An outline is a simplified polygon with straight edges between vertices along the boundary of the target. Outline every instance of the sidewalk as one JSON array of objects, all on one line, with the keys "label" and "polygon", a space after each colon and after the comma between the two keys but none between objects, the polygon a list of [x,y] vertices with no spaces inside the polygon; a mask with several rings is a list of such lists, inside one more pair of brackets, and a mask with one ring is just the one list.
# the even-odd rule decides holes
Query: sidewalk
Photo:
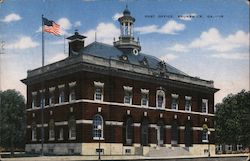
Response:
[{"label": "sidewalk", "polygon": [[[29,157],[11,158],[1,158],[0,160],[3,161],[70,161],[93,160],[98,160],[98,156],[43,156],[39,157]],[[178,159],[188,159],[203,158],[207,158],[207,156],[189,156],[171,157],[153,157],[135,156],[101,156],[101,159],[104,160],[159,160]],[[244,157],[246,158],[250,155],[248,154],[228,154],[226,155],[215,155],[210,157],[211,159],[213,158],[217,158],[236,157]]]}]

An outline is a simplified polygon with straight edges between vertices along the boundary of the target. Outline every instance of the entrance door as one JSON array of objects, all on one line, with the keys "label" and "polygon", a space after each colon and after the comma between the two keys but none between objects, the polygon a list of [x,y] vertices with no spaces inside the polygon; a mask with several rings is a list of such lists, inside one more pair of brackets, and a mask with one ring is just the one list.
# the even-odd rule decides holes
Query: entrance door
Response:
[{"label": "entrance door", "polygon": [[163,127],[161,126],[157,126],[156,130],[157,132],[157,144],[158,146],[162,146],[163,144]]}]

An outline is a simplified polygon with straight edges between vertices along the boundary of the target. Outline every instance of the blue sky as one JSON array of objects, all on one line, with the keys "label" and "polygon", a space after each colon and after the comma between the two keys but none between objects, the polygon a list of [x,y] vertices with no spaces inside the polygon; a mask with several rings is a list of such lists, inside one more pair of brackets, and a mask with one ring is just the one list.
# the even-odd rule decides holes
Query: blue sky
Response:
[{"label": "blue sky", "polygon": [[[117,19],[121,14],[127,4],[132,16],[136,18],[134,33],[136,38],[140,38],[143,53],[155,56],[190,75],[199,77],[203,79],[214,80],[215,87],[221,89],[215,96],[216,103],[221,102],[222,98],[231,93],[236,93],[243,89],[249,90],[249,3],[245,0],[145,0],[55,0],[5,0],[0,5],[0,42],[2,47],[0,58],[1,76],[0,89],[5,90],[10,88],[14,88],[26,95],[26,86],[19,81],[27,76],[27,70],[36,68],[41,66],[41,15],[56,22],[62,26],[62,34],[68,36],[72,34],[76,29],[87,37],[86,42],[88,44],[94,41],[95,31],[97,34],[97,41],[105,43],[112,44],[114,36],[117,39],[120,33]],[[62,59],[67,56],[67,41],[65,46],[66,53],[64,53],[64,45],[63,36],[58,37],[45,33],[45,63],[48,64]]]}]

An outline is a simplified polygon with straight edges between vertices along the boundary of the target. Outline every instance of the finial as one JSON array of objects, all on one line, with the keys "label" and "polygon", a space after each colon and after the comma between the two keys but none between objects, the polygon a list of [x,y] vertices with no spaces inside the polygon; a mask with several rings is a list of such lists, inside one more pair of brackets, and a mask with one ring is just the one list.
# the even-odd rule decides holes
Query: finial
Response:
[{"label": "finial", "polygon": [[75,29],[75,35],[78,35],[78,29]]}]

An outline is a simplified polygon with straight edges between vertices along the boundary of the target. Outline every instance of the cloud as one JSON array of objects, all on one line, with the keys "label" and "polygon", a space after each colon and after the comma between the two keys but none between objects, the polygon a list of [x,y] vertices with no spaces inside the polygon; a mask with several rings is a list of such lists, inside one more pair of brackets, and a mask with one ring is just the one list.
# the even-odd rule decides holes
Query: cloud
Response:
[{"label": "cloud", "polygon": [[177,17],[180,19],[186,21],[190,21],[198,15],[195,13],[187,13],[179,16]]},{"label": "cloud", "polygon": [[57,53],[52,57],[48,60],[49,65],[51,63],[53,63],[64,59],[68,56],[66,54],[62,53]]},{"label": "cloud", "polygon": [[164,62],[168,62],[176,59],[177,58],[179,57],[173,54],[167,54],[161,57],[160,58],[160,59],[166,61]]},{"label": "cloud", "polygon": [[219,58],[227,59],[240,60],[248,60],[249,58],[249,53],[216,53],[218,54],[213,54],[212,57]]},{"label": "cloud", "polygon": [[179,23],[173,20],[171,20],[169,21],[162,26],[160,27],[156,25],[150,25],[141,27],[137,27],[133,30],[137,32],[138,32],[142,34],[154,33],[167,34],[177,34],[178,31],[181,31],[185,29],[185,25],[181,23]]},{"label": "cloud", "polygon": [[136,32],[140,32],[141,34],[145,34],[157,32],[158,28],[158,26],[156,25],[148,25],[150,26],[137,27],[133,30]]},{"label": "cloud", "polygon": [[115,21],[119,20],[117,19],[123,16],[123,13],[117,13],[111,18]]},{"label": "cloud", "polygon": [[12,13],[6,16],[5,17],[2,21],[1,19],[1,21],[8,23],[21,20],[22,19],[21,16],[15,13]]},{"label": "cloud", "polygon": [[103,23],[99,23],[95,29],[92,29],[84,33],[83,35],[87,36],[86,43],[88,44],[94,41],[95,39],[95,31],[96,33],[97,41],[109,44],[113,44],[113,39],[114,37],[118,37],[120,33],[120,30],[112,23],[107,23],[101,22]]},{"label": "cloud", "polygon": [[237,48],[241,47],[248,46],[249,42],[249,33],[246,33],[242,31],[238,31],[234,34],[232,34],[226,37],[222,37],[219,31],[215,28],[210,28],[209,30],[201,33],[200,37],[192,41],[189,45],[189,47],[194,48],[205,48],[219,52],[226,52],[231,51]]},{"label": "cloud", "polygon": [[60,25],[61,29],[61,35],[67,35],[67,33],[68,35],[67,30],[71,29],[72,25],[71,23],[67,18],[63,17],[64,18],[61,18],[56,22]]},{"label": "cloud", "polygon": [[81,22],[80,21],[76,21],[74,24],[74,27],[80,27],[81,26]]},{"label": "cloud", "polygon": [[177,52],[188,52],[189,50],[187,46],[180,44],[176,44],[173,46],[166,49]]},{"label": "cloud", "polygon": [[32,40],[31,37],[25,36],[23,37],[22,37],[17,41],[16,42],[11,44],[7,44],[6,47],[8,49],[23,49],[34,48],[38,46],[39,44],[39,43]]}]

